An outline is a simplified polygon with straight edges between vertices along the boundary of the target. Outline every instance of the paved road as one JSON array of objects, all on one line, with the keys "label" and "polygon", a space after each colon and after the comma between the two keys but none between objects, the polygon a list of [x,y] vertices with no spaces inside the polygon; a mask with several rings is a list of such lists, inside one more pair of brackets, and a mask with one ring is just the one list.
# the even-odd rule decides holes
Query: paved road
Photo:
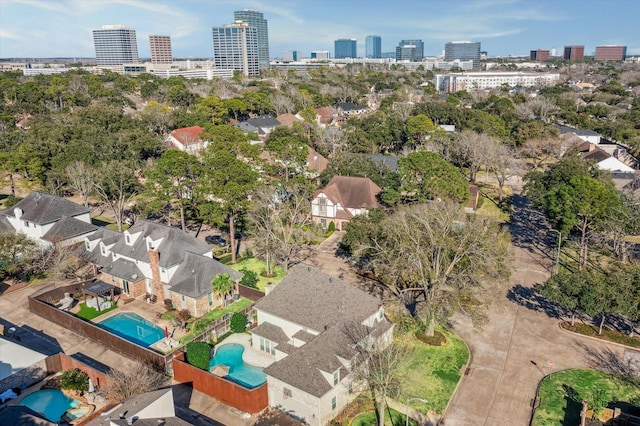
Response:
[{"label": "paved road", "polygon": [[559,314],[555,307],[536,297],[530,289],[534,284],[543,282],[549,275],[552,264],[552,237],[545,229],[544,219],[534,211],[528,209],[524,198],[515,196],[514,223],[512,227],[514,263],[515,269],[509,283],[502,288],[500,297],[496,297],[488,312],[490,320],[479,330],[473,328],[467,318],[455,316],[452,321],[454,330],[468,343],[472,357],[468,374],[463,377],[456,393],[451,401],[441,424],[448,426],[507,425],[528,425],[531,417],[532,406],[539,380],[549,373],[569,368],[582,368],[592,366],[593,358],[584,348],[585,343],[596,354],[609,350],[618,357],[624,357],[624,350],[614,345],[608,345],[567,334],[558,328]]}]

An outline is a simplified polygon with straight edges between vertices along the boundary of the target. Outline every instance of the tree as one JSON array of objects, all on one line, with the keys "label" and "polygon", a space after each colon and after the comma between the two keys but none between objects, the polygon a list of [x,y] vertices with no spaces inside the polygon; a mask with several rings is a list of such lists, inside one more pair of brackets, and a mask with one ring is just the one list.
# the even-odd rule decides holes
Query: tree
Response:
[{"label": "tree", "polygon": [[311,219],[311,210],[309,200],[311,194],[308,187],[303,184],[294,184],[283,187],[277,187],[267,186],[257,191],[253,198],[253,205],[249,213],[249,217],[255,228],[256,248],[265,255],[267,263],[267,274],[273,277],[273,260],[279,261],[285,273],[291,264],[299,261],[303,252],[309,249],[305,226],[309,224]]},{"label": "tree", "polygon": [[451,141],[444,141],[441,150],[444,158],[460,168],[466,168],[469,172],[469,181],[475,182],[477,173],[483,165],[486,165],[488,160],[487,153],[490,146],[495,146],[498,141],[494,138],[486,134],[466,130],[456,135]]},{"label": "tree", "polygon": [[79,194],[82,198],[84,206],[88,208],[88,199],[93,190],[96,181],[95,170],[91,167],[82,161],[78,160],[66,166],[65,173],[71,187],[79,192]]},{"label": "tree", "polygon": [[501,206],[504,198],[504,187],[508,179],[519,174],[522,170],[520,161],[515,156],[515,152],[508,146],[500,142],[496,141],[493,145],[487,148],[487,170],[492,173],[498,184],[498,193],[499,203]]},{"label": "tree", "polygon": [[374,235],[370,241],[361,241],[355,252],[357,257],[367,253],[372,270],[393,296],[402,302],[416,320],[424,327],[428,327],[427,334],[433,336],[435,322],[444,320],[455,310],[460,310],[478,321],[482,316],[481,310],[482,286],[485,280],[498,280],[507,277],[509,272],[508,239],[504,231],[500,229],[494,219],[477,215],[465,215],[462,206],[448,202],[402,207],[382,223],[379,235]]},{"label": "tree", "polygon": [[169,150],[164,152],[160,158],[145,173],[145,177],[147,178],[146,187],[149,194],[162,204],[176,204],[180,214],[180,221],[182,230],[186,230],[185,215],[185,209],[194,204],[194,191],[202,174],[202,168],[200,163],[196,157],[185,152],[176,150]]},{"label": "tree", "polygon": [[119,231],[122,231],[122,226],[125,212],[127,205],[138,192],[139,183],[135,175],[136,165],[132,162],[111,161],[102,164],[97,168],[96,179],[94,185],[95,191],[100,199],[112,212],[116,221]]},{"label": "tree", "polygon": [[120,369],[110,369],[107,375],[106,383],[102,387],[98,389],[98,394],[115,403],[119,403],[130,397],[158,389],[166,385],[168,381],[168,377],[147,365],[135,362],[126,365]]},{"label": "tree", "polygon": [[405,203],[418,202],[428,200],[447,199],[459,203],[467,202],[470,196],[468,184],[459,169],[446,161],[436,153],[432,152],[421,151],[411,153],[398,160],[398,172],[400,183],[399,194],[401,200]]},{"label": "tree", "polygon": [[627,262],[629,258],[629,252],[630,244],[627,239],[629,235],[636,235],[640,234],[640,202],[633,197],[632,193],[625,191],[620,194],[620,203],[609,211],[607,216],[602,222],[600,228],[602,232],[601,239],[604,244],[611,248],[618,261]]},{"label": "tree", "polygon": [[218,297],[222,297],[227,295],[233,289],[234,283],[232,278],[226,273],[218,274],[211,282],[213,293]]},{"label": "tree", "polygon": [[406,122],[406,130],[407,136],[413,140],[415,144],[419,144],[425,140],[426,136],[435,131],[435,127],[432,121],[426,115],[422,114],[418,114],[418,115],[408,118]]},{"label": "tree", "polygon": [[537,287],[536,291],[549,300],[560,304],[571,312],[571,326],[574,326],[575,321],[575,317],[578,311],[585,311],[583,304],[585,300],[583,294],[590,291],[591,283],[591,271],[572,272],[563,270],[552,276],[542,285]]},{"label": "tree", "polygon": [[39,250],[35,242],[22,233],[7,232],[5,233],[0,233],[0,277],[8,276],[13,277],[17,276],[27,270],[32,261],[37,257]]},{"label": "tree", "polygon": [[549,160],[557,158],[562,154],[562,143],[560,139],[547,137],[549,138],[535,138],[527,139],[521,146],[519,150],[520,157],[532,158],[534,170]]},{"label": "tree", "polygon": [[305,142],[292,136],[286,136],[284,137],[268,138],[266,145],[267,149],[271,152],[276,159],[278,165],[283,169],[284,173],[285,182],[287,182],[292,172],[300,173],[306,169],[305,165],[308,154],[308,147]]}]

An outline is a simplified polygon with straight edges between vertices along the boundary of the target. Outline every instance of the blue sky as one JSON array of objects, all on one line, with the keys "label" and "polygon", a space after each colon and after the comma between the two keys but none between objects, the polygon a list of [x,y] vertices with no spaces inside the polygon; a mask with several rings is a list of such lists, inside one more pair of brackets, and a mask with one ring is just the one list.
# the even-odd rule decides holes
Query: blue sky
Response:
[{"label": "blue sky", "polygon": [[174,57],[212,57],[211,27],[232,24],[234,10],[251,9],[262,11],[268,21],[271,57],[277,57],[287,50],[298,50],[303,57],[308,57],[311,50],[329,50],[333,56],[333,40],[340,38],[354,38],[358,40],[358,55],[363,56],[365,35],[381,35],[383,51],[394,51],[400,40],[419,38],[425,42],[425,55],[433,56],[441,53],[446,42],[463,40],[480,41],[489,55],[528,54],[529,50],[538,48],[562,50],[564,45],[585,45],[585,54],[593,54],[596,45],[611,44],[627,45],[627,54],[640,55],[640,0],[306,0],[232,0],[0,0],[0,57],[91,57],[95,55],[91,30],[106,24],[121,24],[136,30],[140,57],[149,57],[148,34],[171,35]]}]

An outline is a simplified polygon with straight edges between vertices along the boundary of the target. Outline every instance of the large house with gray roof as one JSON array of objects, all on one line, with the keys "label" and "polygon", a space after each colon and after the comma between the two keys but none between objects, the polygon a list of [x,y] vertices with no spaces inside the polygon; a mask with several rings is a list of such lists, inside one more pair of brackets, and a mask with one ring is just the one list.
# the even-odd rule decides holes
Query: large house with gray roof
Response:
[{"label": "large house with gray roof", "polygon": [[79,256],[94,265],[95,269],[101,280],[119,287],[123,293],[134,299],[152,295],[157,300],[170,300],[177,309],[188,309],[193,316],[201,316],[213,309],[225,304],[229,295],[217,295],[213,293],[211,282],[220,274],[228,274],[236,283],[243,275],[227,267],[213,258],[211,248],[205,243],[178,229],[143,220],[139,220],[123,233],[102,229],[84,239],[84,244],[80,249]]},{"label": "large house with gray roof", "polygon": [[46,249],[51,248],[55,245],[64,246],[79,242],[86,236],[94,232],[98,227],[92,224],[88,209],[83,206],[53,195],[41,192],[32,192],[12,207],[0,212],[0,232],[22,233],[38,243],[42,247]]},{"label": "large house with gray roof", "polygon": [[386,319],[381,301],[341,280],[333,278],[314,267],[301,264],[292,269],[282,282],[267,294],[255,307],[258,325],[252,331],[252,348],[272,356],[274,362],[264,370],[267,377],[270,406],[277,407],[311,425],[325,425],[356,397],[360,385],[354,382],[351,366],[357,355],[353,335],[348,331],[353,326],[366,330],[363,339],[376,339],[390,345],[394,326]]}]

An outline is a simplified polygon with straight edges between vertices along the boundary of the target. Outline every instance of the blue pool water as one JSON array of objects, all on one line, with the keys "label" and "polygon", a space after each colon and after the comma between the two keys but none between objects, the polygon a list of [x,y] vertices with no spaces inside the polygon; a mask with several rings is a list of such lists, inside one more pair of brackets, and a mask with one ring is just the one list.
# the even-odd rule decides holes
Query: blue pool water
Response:
[{"label": "blue pool water", "polygon": [[61,417],[66,411],[79,405],[80,401],[74,399],[67,396],[61,391],[57,389],[43,389],[26,396],[18,405],[26,406],[37,412],[42,413],[50,422],[58,423]]},{"label": "blue pool water", "polygon": [[247,388],[251,389],[259,386],[266,382],[266,377],[261,368],[254,367],[245,363],[242,358],[244,347],[239,344],[227,344],[216,348],[215,356],[210,361],[210,368],[220,364],[230,367],[229,373],[225,378],[237,383]]},{"label": "blue pool water", "polygon": [[147,347],[155,343],[159,340],[165,337],[165,331],[155,325],[151,322],[134,313],[128,312],[121,312],[95,325],[106,330],[127,340],[144,347]]}]

